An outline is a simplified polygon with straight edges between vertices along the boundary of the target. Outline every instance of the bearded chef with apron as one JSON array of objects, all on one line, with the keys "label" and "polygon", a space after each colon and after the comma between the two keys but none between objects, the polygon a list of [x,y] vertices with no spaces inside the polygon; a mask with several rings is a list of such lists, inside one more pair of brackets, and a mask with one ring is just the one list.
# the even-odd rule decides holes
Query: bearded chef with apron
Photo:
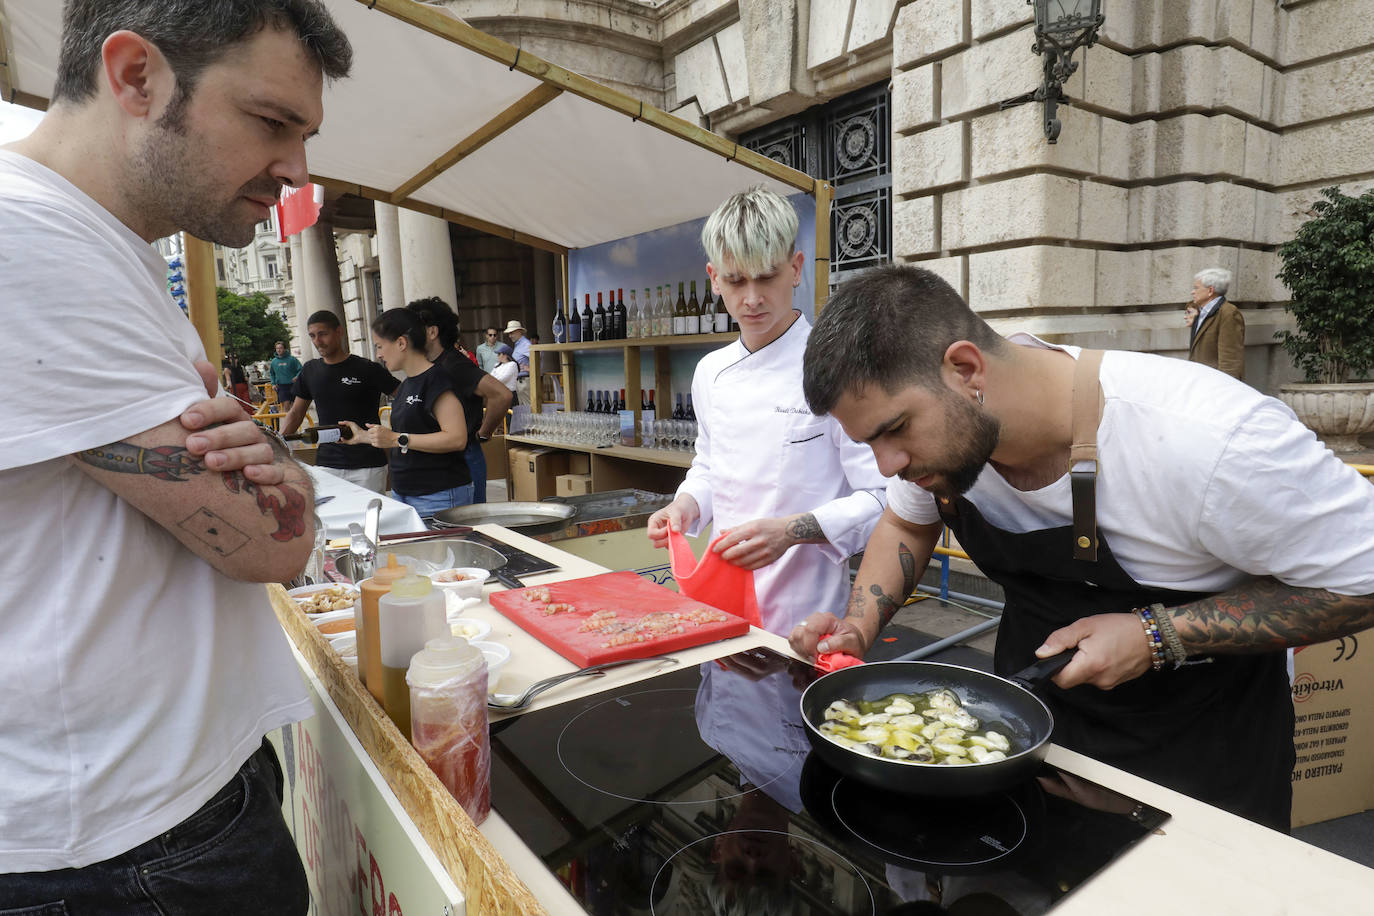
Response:
[{"label": "bearded chef with apron", "polygon": [[[895,267],[871,272],[841,287],[816,325],[806,356],[806,396],[811,407],[830,411],[853,438],[869,443],[890,483],[888,508],[867,547],[845,620],[816,614],[791,634],[797,652],[865,651],[924,568],[941,529],[947,525],[983,573],[1003,587],[1006,601],[995,653],[995,671],[1006,676],[1046,654],[1076,646],[1078,653],[1044,693],[1055,718],[1054,742],[1277,829],[1289,829],[1293,712],[1282,646],[1332,638],[1370,625],[1374,587],[1374,488],[1322,446],[1286,406],[1210,368],[1148,354],[1057,347],[1025,334],[1001,339],[944,282],[927,271]],[[833,373],[822,363],[827,349],[854,346],[860,372]],[[862,314],[868,335],[851,333]]]}]

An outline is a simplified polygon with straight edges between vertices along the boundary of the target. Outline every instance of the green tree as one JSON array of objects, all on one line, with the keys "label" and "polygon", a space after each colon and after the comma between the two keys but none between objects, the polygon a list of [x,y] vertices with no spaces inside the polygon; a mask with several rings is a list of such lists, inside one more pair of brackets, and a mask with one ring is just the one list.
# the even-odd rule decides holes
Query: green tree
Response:
[{"label": "green tree", "polygon": [[217,287],[217,300],[218,320],[223,332],[225,354],[237,353],[241,364],[270,359],[274,354],[274,343],[280,339],[290,345],[292,334],[279,314],[269,310],[270,300],[266,294],[258,292],[245,296]]},{"label": "green tree", "polygon": [[1374,372],[1374,189],[1355,197],[1341,193],[1338,187],[1323,188],[1320,199],[1312,205],[1312,216],[1300,227],[1294,238],[1277,248],[1284,265],[1278,275],[1291,292],[1293,300],[1284,307],[1294,316],[1297,331],[1277,331],[1276,336],[1309,383],[1333,384],[1369,379]]}]

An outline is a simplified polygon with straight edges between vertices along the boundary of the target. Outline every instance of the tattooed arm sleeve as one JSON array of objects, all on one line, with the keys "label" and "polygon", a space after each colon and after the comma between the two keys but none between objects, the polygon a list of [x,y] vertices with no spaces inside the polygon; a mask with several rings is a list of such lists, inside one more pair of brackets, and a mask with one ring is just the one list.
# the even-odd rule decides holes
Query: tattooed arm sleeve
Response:
[{"label": "tattooed arm sleeve", "polygon": [[176,420],[122,441],[82,451],[69,457],[75,466],[159,524],[188,550],[228,576],[249,581],[287,581],[302,569],[313,546],[313,493],[307,474],[288,454],[278,453],[275,461],[282,466],[286,478],[277,486],[259,486],[237,472],[222,473],[211,470],[185,449],[186,430]]},{"label": "tattooed arm sleeve", "polygon": [[1292,587],[1266,577],[1249,581],[1230,591],[1172,609],[1172,620],[1188,654],[1256,652],[1327,641],[1374,626],[1374,596],[1344,596],[1318,589]]},{"label": "tattooed arm sleeve", "polygon": [[865,635],[865,645],[869,647],[914,590],[930,559],[942,528],[942,524],[920,525],[905,521],[887,509],[880,518],[866,547],[851,593],[845,616]]}]

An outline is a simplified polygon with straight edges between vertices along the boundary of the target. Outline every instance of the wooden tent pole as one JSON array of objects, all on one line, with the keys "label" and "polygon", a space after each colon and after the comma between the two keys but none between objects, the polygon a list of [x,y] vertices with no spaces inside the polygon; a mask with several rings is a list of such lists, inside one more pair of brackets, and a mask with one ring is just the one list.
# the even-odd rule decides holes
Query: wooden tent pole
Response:
[{"label": "wooden tent pole", "polygon": [[829,296],[831,239],[830,226],[830,212],[833,195],[832,185],[817,178],[813,192],[815,203],[815,312],[818,317]]}]

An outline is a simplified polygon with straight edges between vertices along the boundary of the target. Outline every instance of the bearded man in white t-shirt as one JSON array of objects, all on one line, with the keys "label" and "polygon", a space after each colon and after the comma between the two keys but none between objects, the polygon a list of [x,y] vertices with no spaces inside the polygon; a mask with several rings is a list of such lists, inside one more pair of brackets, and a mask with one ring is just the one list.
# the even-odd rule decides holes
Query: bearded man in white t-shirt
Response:
[{"label": "bearded man in white t-shirt", "polygon": [[1026,334],[1001,338],[935,273],[910,267],[884,267],[843,283],[818,319],[805,353],[804,392],[811,410],[832,414],[851,438],[869,444],[889,484],[887,509],[869,539],[844,619],[817,613],[792,632],[791,643],[800,654],[842,650],[861,656],[912,591],[944,526],[1006,597],[993,665],[1003,676],[1076,646],[1077,651],[1044,694],[1055,716],[1054,741],[1283,831],[1288,830],[1293,717],[1283,648],[1347,635],[1374,624],[1374,487],[1325,448],[1286,406],[1211,368],[1153,355],[1052,345]]},{"label": "bearded man in white t-shirt", "polygon": [[162,0],[70,0],[65,9],[61,58],[50,111],[31,137],[0,150],[0,238],[5,239],[0,308],[15,333],[0,340],[0,384],[6,392],[6,434],[0,441],[0,512],[10,536],[1,557],[0,641],[7,653],[0,679],[0,910],[73,913],[305,913],[310,902],[304,872],[281,816],[281,769],[263,735],[311,714],[311,706],[260,582],[290,579],[301,570],[313,542],[313,497],[304,470],[238,423],[189,433],[207,424],[243,418],[230,398],[206,402],[204,349],[165,289],[165,265],[148,243],[178,230],[234,247],[248,244],[282,188],[308,182],[303,141],[320,126],[323,79],[346,75],[352,51],[318,0],[217,0],[213,7]]}]

